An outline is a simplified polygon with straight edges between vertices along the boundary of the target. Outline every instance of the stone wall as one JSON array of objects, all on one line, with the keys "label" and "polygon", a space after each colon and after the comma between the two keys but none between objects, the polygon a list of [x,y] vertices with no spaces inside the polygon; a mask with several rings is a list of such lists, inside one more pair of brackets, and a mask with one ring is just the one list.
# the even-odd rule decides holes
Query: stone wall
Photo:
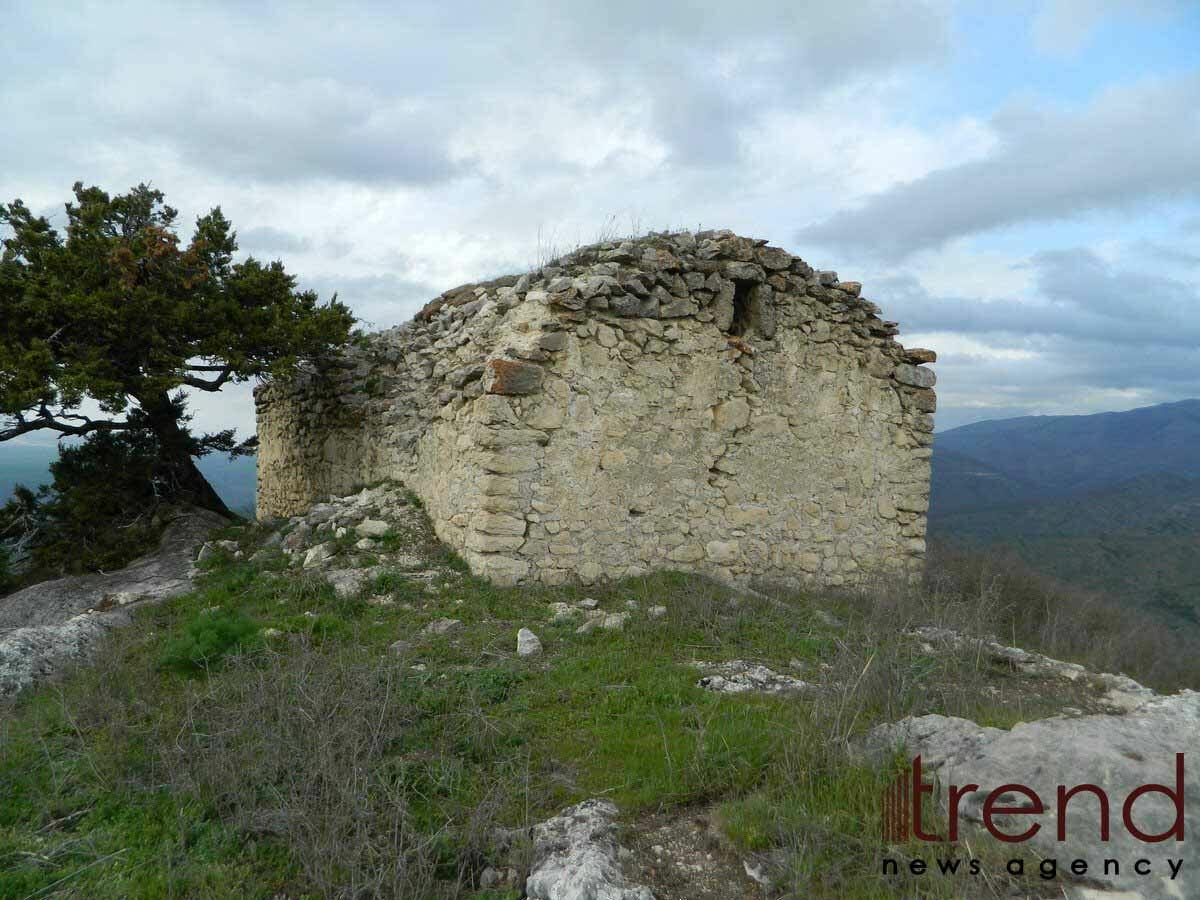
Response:
[{"label": "stone wall", "polygon": [[535,272],[449,290],[402,327],[369,336],[340,358],[309,366],[291,381],[266,384],[257,391],[260,443],[258,505],[260,516],[293,515],[318,500],[382,479],[400,479],[424,500],[438,534],[477,571],[503,583],[612,579],[665,567],[700,570],[728,580],[763,579],[843,585],[877,569],[917,573],[923,561],[934,404],[932,351],[904,349],[858,285],[818,271],[780,249],[724,231],[654,236],[587,247]]}]

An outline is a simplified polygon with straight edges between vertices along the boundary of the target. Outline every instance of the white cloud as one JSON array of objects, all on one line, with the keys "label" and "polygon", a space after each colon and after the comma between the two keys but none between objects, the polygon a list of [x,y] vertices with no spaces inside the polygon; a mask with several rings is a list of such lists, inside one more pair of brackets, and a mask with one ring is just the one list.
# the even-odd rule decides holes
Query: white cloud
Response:
[{"label": "white cloud", "polygon": [[[441,289],[530,267],[552,251],[594,241],[603,231],[723,226],[782,243],[819,266],[865,282],[867,293],[909,332],[942,351],[942,410],[1043,408],[1057,390],[1069,405],[1136,391],[1162,398],[1194,388],[1181,368],[1198,362],[1183,345],[1200,336],[1190,322],[1200,218],[1187,223],[1200,183],[1200,75],[1130,82],[1120,70],[1090,102],[1070,110],[1027,95],[1000,108],[971,107],[944,83],[954,57],[978,49],[957,45],[952,2],[766,3],[753,6],[619,0],[602,5],[522,0],[516,4],[454,3],[343,4],[333,18],[293,4],[99,5],[8,4],[0,48],[7,69],[0,85],[0,199],[22,196],[36,209],[60,207],[76,178],[119,192],[144,179],[165,191],[187,233],[194,217],[219,203],[238,229],[243,251],[278,258],[324,298],[337,291],[364,320],[382,327],[404,320]],[[1138,225],[1120,221],[1087,252],[1037,256],[1033,245],[993,240],[995,230],[1019,221],[1054,222],[1095,210],[1142,210],[1159,203],[1179,224],[1145,239]],[[1030,18],[1034,36],[1049,51],[1086,52],[1088,35],[1113,16],[1133,16],[1128,4],[1059,2]],[[247,389],[194,399],[202,427],[253,426]],[[1170,260],[1165,279],[1146,280]]]},{"label": "white cloud", "polygon": [[1153,80],[1134,85],[1109,88],[1081,110],[1066,111],[1023,103],[1007,107],[991,119],[997,138],[994,151],[979,159],[954,164],[877,193],[855,208],[843,210],[800,230],[799,239],[895,258],[960,237],[1019,222],[1060,219],[1088,211],[1142,206],[1152,201],[1200,198],[1200,116],[1196,115],[1200,73]]}]

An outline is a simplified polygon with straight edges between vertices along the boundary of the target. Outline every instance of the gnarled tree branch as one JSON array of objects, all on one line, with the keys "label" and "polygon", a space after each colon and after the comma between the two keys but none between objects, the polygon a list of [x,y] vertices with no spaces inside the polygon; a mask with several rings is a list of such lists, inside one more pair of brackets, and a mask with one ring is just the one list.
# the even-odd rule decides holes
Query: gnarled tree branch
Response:
[{"label": "gnarled tree branch", "polygon": [[[182,376],[182,382],[188,386],[207,391],[218,391],[228,381],[232,374],[232,368],[223,366],[218,377],[212,380],[206,380],[188,375]],[[216,371],[216,367],[192,367],[193,370]]]},{"label": "gnarled tree branch", "polygon": [[[57,417],[46,410],[43,405],[36,418],[30,419],[19,413],[11,415],[15,423],[0,429],[0,443],[28,433],[41,430],[51,430],[66,436],[80,436],[99,431],[116,431],[130,429],[129,423],[121,421],[93,420],[81,415],[59,413]],[[69,424],[61,419],[77,420],[80,424]]]}]

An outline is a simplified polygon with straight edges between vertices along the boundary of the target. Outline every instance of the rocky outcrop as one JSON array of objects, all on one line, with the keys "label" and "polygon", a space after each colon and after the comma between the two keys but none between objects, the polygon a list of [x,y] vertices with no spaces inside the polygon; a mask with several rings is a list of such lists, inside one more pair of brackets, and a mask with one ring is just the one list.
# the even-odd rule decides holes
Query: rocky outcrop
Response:
[{"label": "rocky outcrop", "polygon": [[763,665],[737,659],[720,663],[695,661],[694,666],[707,672],[697,683],[698,687],[718,693],[754,693],[777,694],[815,691],[817,687],[796,677],[778,673]]},{"label": "rocky outcrop", "polygon": [[442,549],[430,529],[425,513],[402,486],[386,484],[367,488],[344,497],[335,497],[279,524],[279,548],[294,568],[328,579],[339,596],[355,595],[382,572],[401,573],[407,578],[426,582],[449,575],[445,559],[433,559]]},{"label": "rocky outcrop", "polygon": [[623,873],[620,860],[621,850],[616,838],[618,808],[608,800],[592,799],[575,805],[533,828],[533,864],[525,886],[529,900],[654,900],[654,895],[647,887],[630,882]]},{"label": "rocky outcrop", "polygon": [[588,246],[536,271],[447,291],[404,326],[370,336],[341,356],[256,390],[260,447],[258,505],[261,516],[295,515],[320,502],[387,478],[403,482],[422,499],[439,537],[480,573],[501,583],[590,581],[633,576],[658,568],[690,569],[733,582],[759,578],[796,583],[847,584],[879,570],[916,573],[922,568],[934,407],[932,351],[906,350],[857,282],[844,281],[760,240],[710,230]]},{"label": "rocky outcrop", "polygon": [[15,693],[58,670],[63,664],[82,658],[105,632],[129,621],[129,609],[140,604],[159,601],[188,591],[196,549],[213,529],[229,523],[226,519],[209,511],[195,508],[179,511],[165,529],[156,551],[113,573],[66,577],[38,583],[0,600],[0,697]]}]

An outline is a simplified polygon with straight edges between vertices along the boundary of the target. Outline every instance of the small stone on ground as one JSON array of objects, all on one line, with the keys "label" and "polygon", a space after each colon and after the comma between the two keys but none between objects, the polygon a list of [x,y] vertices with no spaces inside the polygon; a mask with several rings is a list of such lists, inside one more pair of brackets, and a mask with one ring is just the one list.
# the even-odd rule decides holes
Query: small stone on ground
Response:
[{"label": "small stone on ground", "polygon": [[521,657],[530,657],[540,655],[543,649],[542,643],[536,634],[527,628],[521,628],[518,633],[517,638],[517,654]]}]

